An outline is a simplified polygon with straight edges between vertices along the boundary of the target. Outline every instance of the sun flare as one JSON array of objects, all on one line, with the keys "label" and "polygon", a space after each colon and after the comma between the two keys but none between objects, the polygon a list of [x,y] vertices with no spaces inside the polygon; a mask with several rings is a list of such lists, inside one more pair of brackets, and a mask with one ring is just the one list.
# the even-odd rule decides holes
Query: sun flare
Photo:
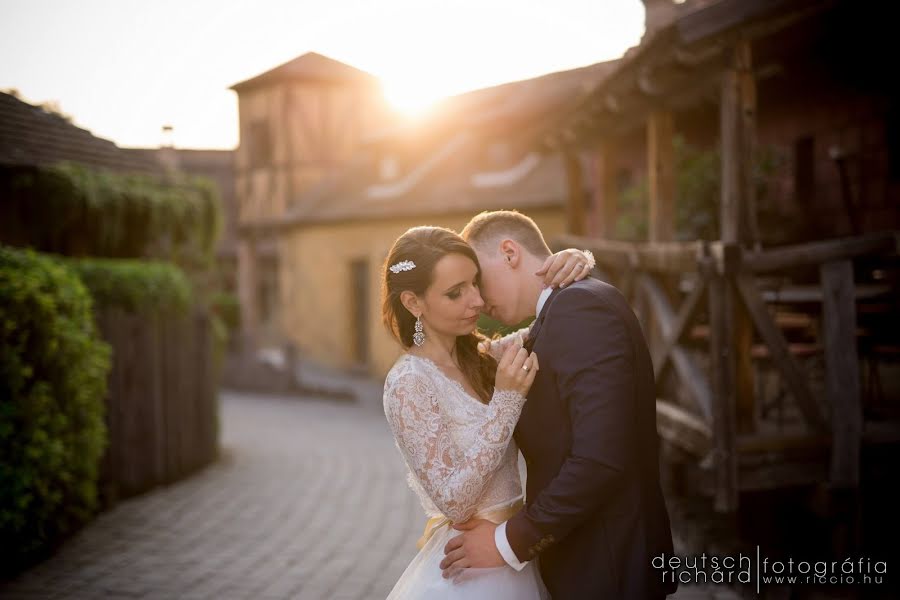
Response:
[{"label": "sun flare", "polygon": [[434,90],[417,82],[395,82],[384,82],[383,87],[385,98],[394,109],[408,116],[420,116],[427,112],[438,100],[447,95]]}]

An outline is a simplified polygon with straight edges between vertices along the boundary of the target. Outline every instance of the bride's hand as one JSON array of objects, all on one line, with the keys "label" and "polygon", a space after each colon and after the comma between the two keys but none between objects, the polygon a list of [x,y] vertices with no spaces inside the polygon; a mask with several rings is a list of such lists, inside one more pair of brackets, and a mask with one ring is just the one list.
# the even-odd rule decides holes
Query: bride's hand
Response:
[{"label": "bride's hand", "polygon": [[534,274],[539,276],[543,275],[543,281],[546,287],[564,287],[570,283],[580,280],[588,276],[595,265],[592,253],[585,251],[570,248],[556,253],[547,258],[541,268]]},{"label": "bride's hand", "polygon": [[509,390],[518,392],[523,396],[527,395],[539,367],[537,355],[533,351],[530,355],[526,349],[515,344],[511,344],[505,351],[498,364],[495,380],[495,390]]}]

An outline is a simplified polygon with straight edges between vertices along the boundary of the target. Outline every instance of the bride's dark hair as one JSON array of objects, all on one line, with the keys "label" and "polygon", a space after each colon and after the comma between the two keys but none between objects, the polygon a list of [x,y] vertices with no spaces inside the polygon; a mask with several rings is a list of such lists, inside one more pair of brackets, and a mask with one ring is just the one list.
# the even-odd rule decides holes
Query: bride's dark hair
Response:
[{"label": "bride's dark hair", "polygon": [[[395,241],[382,267],[382,321],[393,336],[407,349],[413,344],[415,318],[400,301],[401,292],[408,290],[421,297],[431,284],[434,267],[439,260],[448,254],[455,253],[471,259],[478,269],[477,277],[480,281],[481,271],[476,254],[464,239],[450,229],[432,226],[422,226],[409,229]],[[484,403],[488,403],[493,393],[497,362],[492,356],[479,350],[478,343],[488,338],[476,331],[456,338],[456,349],[461,370]],[[410,270],[393,273],[388,267],[405,260],[411,260],[417,266]]]}]

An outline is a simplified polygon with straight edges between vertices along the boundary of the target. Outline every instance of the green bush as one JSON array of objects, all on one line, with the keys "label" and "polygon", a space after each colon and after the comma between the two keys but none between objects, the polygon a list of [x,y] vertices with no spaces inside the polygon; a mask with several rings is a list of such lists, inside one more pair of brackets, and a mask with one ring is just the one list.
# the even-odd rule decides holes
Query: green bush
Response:
[{"label": "green bush", "polygon": [[191,286],[184,272],[176,266],[166,262],[124,259],[80,258],[56,257],[78,275],[88,290],[98,308],[116,307],[135,312],[149,311],[186,313],[191,304],[192,298]]},{"label": "green bush", "polygon": [[216,291],[211,296],[210,302],[212,312],[222,320],[223,324],[227,327],[229,332],[236,332],[240,326],[240,306],[239,301],[236,295],[232,293],[224,291]]},{"label": "green bush", "polygon": [[[676,135],[673,141],[675,160],[675,237],[679,240],[716,239],[718,235],[718,226],[720,163],[718,149],[704,150],[696,148],[686,143],[681,135]],[[616,238],[628,241],[646,241],[648,234],[648,180],[643,174],[621,192],[619,200],[619,214],[616,226]]]},{"label": "green bush", "polygon": [[54,546],[58,541],[92,517],[96,509],[99,462],[107,442],[104,401],[110,362],[110,347],[99,338],[93,318],[91,297],[78,277],[57,261],[29,250],[17,250],[0,246],[0,457],[0,540],[0,571],[14,572]]},{"label": "green bush", "polygon": [[[711,241],[719,238],[719,226],[721,163],[719,148],[703,149],[688,144],[681,135],[676,135],[673,140],[675,163],[675,239],[682,241],[692,241],[700,239]],[[620,193],[615,234],[617,240],[642,242],[647,240],[649,212],[648,200],[649,190],[646,175],[641,175]],[[756,187],[757,213],[765,211],[765,201],[768,196],[770,179],[783,162],[775,148],[765,145],[757,149],[754,159],[754,180]]]},{"label": "green bush", "polygon": [[176,173],[165,178],[146,175],[117,173],[70,163],[63,163],[48,167],[0,167],[0,196],[5,199],[0,205],[0,243],[74,256],[101,256],[119,258],[155,258],[173,261],[190,268],[206,268],[213,260],[213,250],[222,230],[223,218],[217,190],[211,180]]}]

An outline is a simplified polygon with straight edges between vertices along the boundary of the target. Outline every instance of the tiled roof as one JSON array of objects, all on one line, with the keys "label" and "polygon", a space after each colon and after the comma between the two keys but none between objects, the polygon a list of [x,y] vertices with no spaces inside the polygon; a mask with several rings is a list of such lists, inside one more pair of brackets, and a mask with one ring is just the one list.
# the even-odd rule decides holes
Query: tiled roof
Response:
[{"label": "tiled roof", "polygon": [[22,101],[11,94],[0,92],[0,164],[15,165],[47,166],[64,161],[75,162],[89,166],[127,172],[155,173],[160,170],[159,165],[144,157],[127,153],[108,140],[94,136],[91,132],[78,127],[59,115]]},{"label": "tiled roof", "polygon": [[[435,115],[413,127],[385,131],[371,142],[371,152],[361,152],[352,164],[296,199],[282,223],[291,225],[319,222],[477,211],[504,208],[532,208],[563,205],[568,193],[565,168],[559,155],[551,155],[528,159],[532,137],[549,125],[548,118],[588,94],[614,70],[618,61],[606,62],[466,93],[446,100]],[[530,165],[516,175],[480,177],[481,173],[492,170],[485,159],[487,145],[493,141],[508,144],[515,155],[505,168],[515,174],[515,164]],[[416,156],[392,186],[378,179],[378,160],[393,153]],[[494,185],[475,185],[476,175],[479,180],[495,181]],[[384,193],[372,194],[372,187],[380,187]],[[423,136],[431,140],[421,143]]]},{"label": "tiled roof", "polygon": [[403,125],[382,130],[369,137],[367,141],[377,143],[389,143],[394,139],[417,134],[416,128],[448,126],[452,129],[465,126],[485,129],[501,127],[512,122],[529,121],[533,122],[543,116],[556,114],[586,96],[617,68],[620,58],[578,68],[476,90],[448,98],[438,104],[433,111],[433,116],[414,126]]},{"label": "tiled roof", "polygon": [[[324,183],[315,191],[300,197],[294,207],[280,225],[297,225],[327,222],[434,215],[463,212],[472,213],[484,210],[562,206],[567,195],[567,179],[560,155],[538,156],[533,167],[520,177],[515,177],[507,184],[492,186],[474,185],[473,176],[480,172],[478,161],[450,161],[450,165],[439,165],[430,170],[422,179],[408,189],[378,197],[368,191],[375,185],[383,182],[371,180],[371,165],[363,162]],[[468,149],[465,145],[454,151],[464,155]],[[473,138],[468,144],[477,144],[478,140]]]},{"label": "tiled roof", "polygon": [[233,85],[230,89],[238,91],[282,80],[306,80],[344,82],[360,82],[373,84],[378,81],[374,76],[366,72],[341,62],[314,52],[309,52],[259,75]]}]

